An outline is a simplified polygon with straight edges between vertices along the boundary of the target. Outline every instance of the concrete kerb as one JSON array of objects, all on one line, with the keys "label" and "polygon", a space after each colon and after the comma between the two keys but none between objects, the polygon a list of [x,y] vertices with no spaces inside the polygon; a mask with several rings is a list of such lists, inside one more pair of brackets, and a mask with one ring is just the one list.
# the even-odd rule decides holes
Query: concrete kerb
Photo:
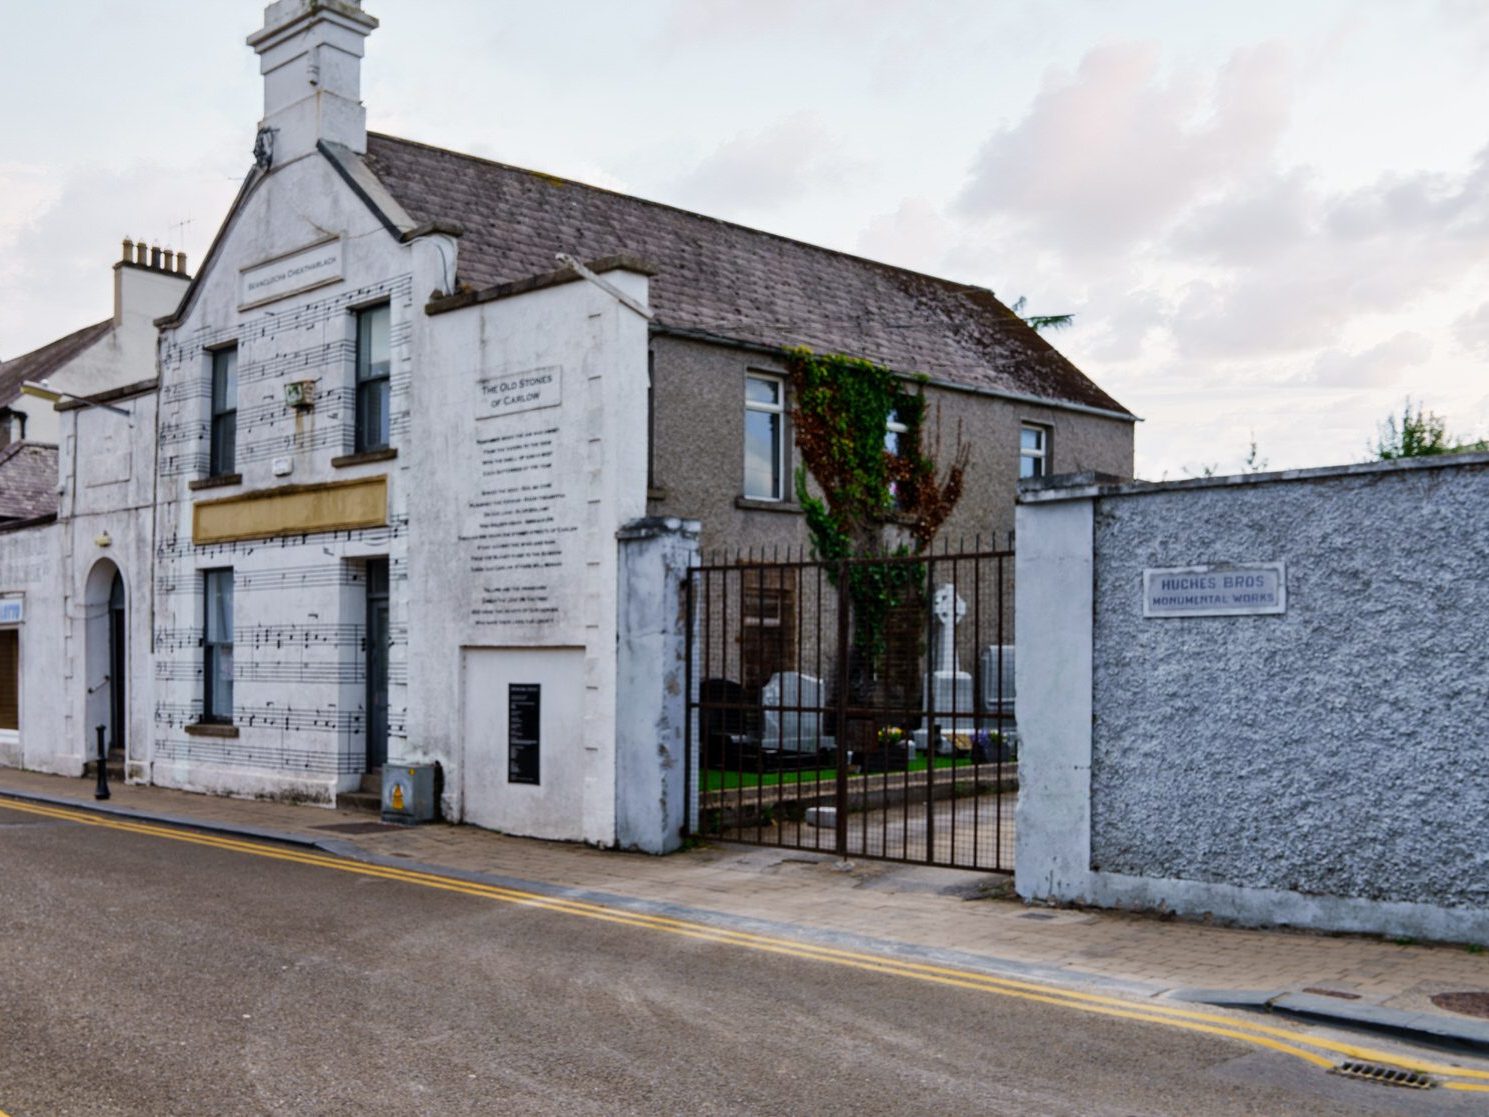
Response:
[{"label": "concrete kerb", "polygon": [[344,839],[316,837],[248,825],[208,821],[161,812],[151,812],[66,797],[3,789],[0,797],[91,812],[112,817],[309,848],[368,865],[430,874],[471,883],[529,892],[547,897],[601,905],[632,913],[682,920],[709,927],[786,939],[830,948],[883,955],[887,958],[960,969],[989,976],[1032,981],[1073,990],[1095,991],[1134,998],[1185,1002],[1280,1015],[1341,1028],[1372,1033],[1435,1048],[1489,1056],[1489,1023],[1353,1002],[1291,990],[1174,989],[1155,984],[1127,981],[1064,967],[1050,966],[767,920],[606,892],[460,869],[404,858],[371,853]]},{"label": "concrete kerb", "polygon": [[1167,992],[1166,999],[1282,1016],[1357,1031],[1386,1036],[1444,1050],[1481,1056],[1489,1055],[1489,1021],[1461,1020],[1438,1014],[1406,1011],[1364,1001],[1345,1001],[1329,996],[1286,989],[1265,991],[1187,988]]},{"label": "concrete kerb", "polygon": [[222,823],[159,812],[142,811],[97,801],[88,801],[67,797],[3,788],[0,792],[0,804],[5,799],[10,799],[81,810],[136,821],[170,825],[186,829],[231,836],[246,837],[309,848],[319,848],[323,843],[318,839],[305,835],[240,824]]}]

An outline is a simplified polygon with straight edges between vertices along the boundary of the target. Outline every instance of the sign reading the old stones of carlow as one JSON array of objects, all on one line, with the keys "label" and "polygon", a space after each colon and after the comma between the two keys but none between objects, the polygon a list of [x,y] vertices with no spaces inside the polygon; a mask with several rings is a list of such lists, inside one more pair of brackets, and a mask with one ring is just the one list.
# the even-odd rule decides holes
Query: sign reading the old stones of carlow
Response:
[{"label": "sign reading the old stones of carlow", "polygon": [[476,419],[484,419],[520,412],[557,406],[561,404],[562,366],[552,366],[515,372],[506,372],[482,378],[478,381],[480,392],[477,404]]},{"label": "sign reading the old stones of carlow", "polygon": [[1144,569],[1143,578],[1143,614],[1145,618],[1201,617],[1280,614],[1286,612],[1286,584],[1284,562],[1222,563],[1200,566]]},{"label": "sign reading the old stones of carlow", "polygon": [[244,310],[295,294],[341,280],[343,273],[343,246],[340,238],[332,238],[242,269],[240,274],[239,309]]}]

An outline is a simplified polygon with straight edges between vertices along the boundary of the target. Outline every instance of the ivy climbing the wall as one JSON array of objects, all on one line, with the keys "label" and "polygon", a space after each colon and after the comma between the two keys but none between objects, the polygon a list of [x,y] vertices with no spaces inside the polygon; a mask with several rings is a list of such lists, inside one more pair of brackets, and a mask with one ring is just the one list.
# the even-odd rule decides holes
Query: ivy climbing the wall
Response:
[{"label": "ivy climbing the wall", "polygon": [[[925,573],[920,563],[877,559],[909,560],[926,552],[961,496],[969,452],[958,431],[952,460],[943,474],[927,445],[927,406],[923,377],[911,383],[871,361],[796,348],[787,352],[786,361],[794,399],[792,421],[802,464],[795,473],[796,496],[804,511],[815,556],[830,563],[858,560],[828,570],[839,591],[849,597],[853,638],[852,688],[862,696],[870,689],[885,648],[885,624],[890,611],[918,594]],[[821,491],[821,498],[809,491],[809,475]],[[891,449],[889,437],[891,419],[897,428]]]}]

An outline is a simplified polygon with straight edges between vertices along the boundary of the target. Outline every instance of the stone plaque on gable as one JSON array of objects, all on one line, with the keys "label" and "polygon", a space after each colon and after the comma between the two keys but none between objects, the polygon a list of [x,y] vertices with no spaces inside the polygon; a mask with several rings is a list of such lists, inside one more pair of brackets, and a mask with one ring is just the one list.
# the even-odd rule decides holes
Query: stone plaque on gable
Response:
[{"label": "stone plaque on gable", "polygon": [[305,247],[292,252],[242,269],[240,273],[239,310],[245,310],[331,283],[339,282],[343,276],[343,245],[340,237]]},{"label": "stone plaque on gable", "polygon": [[1286,585],[1284,564],[1280,562],[1259,563],[1222,563],[1189,567],[1145,569],[1143,577],[1143,615],[1147,618],[1197,617],[1281,614],[1286,612]]}]

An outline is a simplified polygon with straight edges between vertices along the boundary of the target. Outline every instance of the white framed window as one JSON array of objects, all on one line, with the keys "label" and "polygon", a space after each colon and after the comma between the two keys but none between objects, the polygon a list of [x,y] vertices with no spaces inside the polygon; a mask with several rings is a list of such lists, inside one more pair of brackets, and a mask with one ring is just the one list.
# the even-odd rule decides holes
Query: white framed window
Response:
[{"label": "white framed window", "polygon": [[203,722],[231,724],[233,719],[233,689],[234,671],[233,648],[233,568],[204,570],[205,618],[203,641]]},{"label": "white framed window", "polygon": [[746,376],[744,456],[745,473],[744,494],[747,498],[781,502],[785,497],[785,381],[780,377],[751,373]]},{"label": "white framed window", "polygon": [[353,448],[359,453],[386,449],[390,444],[390,305],[384,303],[356,311],[355,431]]},{"label": "white framed window", "polygon": [[909,430],[908,426],[900,420],[897,410],[891,410],[886,420],[885,449],[887,453],[898,457],[902,451],[902,445],[901,436],[908,434]]},{"label": "white framed window", "polygon": [[[900,418],[897,410],[891,410],[886,419],[886,430],[884,444],[886,454],[899,458],[906,448],[904,440],[909,432],[909,427]],[[890,496],[897,509],[902,505],[903,495],[898,490],[896,482],[890,481]]]},{"label": "white framed window", "polygon": [[1019,478],[1037,478],[1047,476],[1049,472],[1049,451],[1050,445],[1049,428],[1041,425],[1033,424],[1023,424],[1020,429]]},{"label": "white framed window", "polygon": [[237,382],[238,346],[235,344],[211,351],[212,380],[209,461],[209,477],[220,477],[236,473]]}]

